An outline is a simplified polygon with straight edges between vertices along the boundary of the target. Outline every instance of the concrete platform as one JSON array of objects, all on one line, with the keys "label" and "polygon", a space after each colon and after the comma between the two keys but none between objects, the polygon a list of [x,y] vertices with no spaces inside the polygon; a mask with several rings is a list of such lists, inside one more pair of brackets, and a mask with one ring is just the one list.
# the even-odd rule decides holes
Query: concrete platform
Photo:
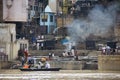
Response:
[{"label": "concrete platform", "polygon": [[120,55],[99,55],[98,58],[98,69],[104,71],[120,71]]}]

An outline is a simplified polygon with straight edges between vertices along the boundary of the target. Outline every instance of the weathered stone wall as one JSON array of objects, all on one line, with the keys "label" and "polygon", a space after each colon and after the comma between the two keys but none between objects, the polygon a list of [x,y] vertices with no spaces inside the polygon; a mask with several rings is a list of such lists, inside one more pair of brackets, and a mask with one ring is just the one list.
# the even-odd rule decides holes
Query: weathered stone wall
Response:
[{"label": "weathered stone wall", "polygon": [[14,24],[8,23],[4,24],[6,23],[1,23],[0,26],[0,52],[4,52],[7,56],[8,54],[8,61],[11,61],[17,58],[17,54],[20,47],[20,45],[22,45],[26,47],[27,49],[29,45],[28,44],[28,40],[23,39],[22,41],[22,39],[18,40],[16,40],[16,29],[15,31],[16,25]]},{"label": "weathered stone wall", "polygon": [[28,0],[3,0],[3,20],[6,21],[19,21],[24,22],[25,21],[26,23],[27,20],[27,16],[28,18],[27,14],[28,10],[27,11],[28,5]]},{"label": "weathered stone wall", "polygon": [[[57,56],[61,56],[64,51],[64,49],[59,49],[61,50],[29,50],[30,53],[34,55],[43,56],[48,56],[49,53],[54,53],[56,57]],[[97,51],[83,50],[77,50],[77,54],[79,55],[83,55],[84,52],[84,55],[92,56],[96,56],[102,53],[100,52],[102,51]]]},{"label": "weathered stone wall", "polygon": [[98,68],[99,70],[110,71],[120,71],[120,55],[99,55],[98,58]]},{"label": "weathered stone wall", "polygon": [[50,61],[51,67],[59,67],[63,69],[64,70],[82,70],[84,67],[85,62],[81,61]]},{"label": "weathered stone wall", "polygon": [[9,65],[11,64],[7,61],[3,61],[5,62],[0,61],[0,69],[7,68],[9,68],[8,64]]},{"label": "weathered stone wall", "polygon": [[11,60],[13,57],[14,52],[13,54],[14,49],[13,51],[13,46],[16,40],[16,33],[15,29],[16,25],[14,24],[6,23],[8,24],[1,23],[0,26],[0,51],[6,53],[4,54],[8,55],[8,60]]}]

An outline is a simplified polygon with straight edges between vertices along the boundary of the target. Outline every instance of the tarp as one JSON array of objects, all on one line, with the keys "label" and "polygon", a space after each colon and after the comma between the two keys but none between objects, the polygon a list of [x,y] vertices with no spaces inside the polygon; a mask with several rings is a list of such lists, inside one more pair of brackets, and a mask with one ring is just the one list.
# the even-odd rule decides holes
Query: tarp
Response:
[{"label": "tarp", "polygon": [[69,40],[67,39],[62,39],[61,42],[63,44],[65,44],[69,42]]}]

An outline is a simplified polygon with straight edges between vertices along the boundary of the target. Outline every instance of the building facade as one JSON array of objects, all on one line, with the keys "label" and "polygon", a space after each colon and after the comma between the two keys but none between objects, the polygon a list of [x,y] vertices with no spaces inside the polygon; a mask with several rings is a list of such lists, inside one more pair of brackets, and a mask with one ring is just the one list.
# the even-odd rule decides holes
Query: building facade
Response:
[{"label": "building facade", "polygon": [[39,31],[43,34],[52,34],[54,29],[56,28],[56,22],[55,17],[55,13],[51,11],[51,9],[48,5],[45,9],[45,12],[41,13],[40,16],[40,26],[41,30],[40,28],[41,31]]},{"label": "building facade", "polygon": [[0,39],[0,52],[1,52],[8,56],[8,61],[11,61],[17,58],[18,57],[18,53],[17,55],[19,48],[20,50],[21,44],[25,44],[27,46],[23,47],[22,45],[22,48],[28,48],[29,44],[28,46],[28,40],[17,40],[16,37],[16,29],[15,31],[16,25],[14,24],[9,24],[11,23],[5,24],[6,23],[1,23],[0,26],[0,36],[1,34]]},{"label": "building facade", "polygon": [[20,22],[26,22],[27,20],[28,15],[27,17],[27,15],[28,11],[27,13],[28,5],[28,0],[0,0],[3,1],[3,21],[11,22],[15,21]]}]

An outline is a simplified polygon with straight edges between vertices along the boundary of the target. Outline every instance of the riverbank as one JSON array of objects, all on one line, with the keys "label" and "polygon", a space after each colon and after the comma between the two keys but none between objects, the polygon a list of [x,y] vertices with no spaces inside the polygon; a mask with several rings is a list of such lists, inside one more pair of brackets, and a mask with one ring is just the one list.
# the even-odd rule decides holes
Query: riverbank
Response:
[{"label": "riverbank", "polygon": [[93,70],[67,70],[53,71],[21,71],[18,69],[1,69],[0,72],[0,74],[19,74],[26,73],[30,73],[34,72],[32,73],[37,72],[45,72],[43,73],[48,72],[52,72],[55,73],[53,72],[60,73],[119,73],[120,75],[120,71],[107,71]]},{"label": "riverbank", "polygon": [[[62,57],[62,55],[61,57],[63,50],[33,50],[31,51],[30,49],[29,54],[31,54],[31,56],[35,57],[35,56],[39,58],[40,57],[49,57],[48,54],[50,53],[54,53],[54,56],[52,60],[50,60],[51,64],[52,67],[56,67],[57,66],[62,68],[63,69],[67,69],[71,70],[75,69],[77,70],[84,69],[88,68],[86,69],[94,69],[92,68],[97,69],[97,65],[96,62],[93,61],[97,61],[97,57],[100,53],[100,51],[88,50],[77,50],[78,55],[78,59],[76,62],[75,57],[68,57],[70,56],[66,57]],[[20,62],[15,60],[15,61],[10,62],[13,63],[10,65],[12,65],[20,63]],[[90,63],[92,62],[93,64]],[[61,65],[58,64],[60,63]],[[4,63],[3,61],[2,63]],[[94,66],[96,67],[93,67]]]},{"label": "riverbank", "polygon": [[106,72],[102,71],[103,72],[96,70],[68,70],[52,71],[36,71],[38,72],[34,71],[30,71],[32,72],[28,71],[26,72],[22,71],[15,69],[17,70],[12,70],[8,69],[10,70],[0,70],[0,79],[5,80],[120,80],[120,72],[114,71],[116,72],[112,71],[113,72],[109,71]]}]

